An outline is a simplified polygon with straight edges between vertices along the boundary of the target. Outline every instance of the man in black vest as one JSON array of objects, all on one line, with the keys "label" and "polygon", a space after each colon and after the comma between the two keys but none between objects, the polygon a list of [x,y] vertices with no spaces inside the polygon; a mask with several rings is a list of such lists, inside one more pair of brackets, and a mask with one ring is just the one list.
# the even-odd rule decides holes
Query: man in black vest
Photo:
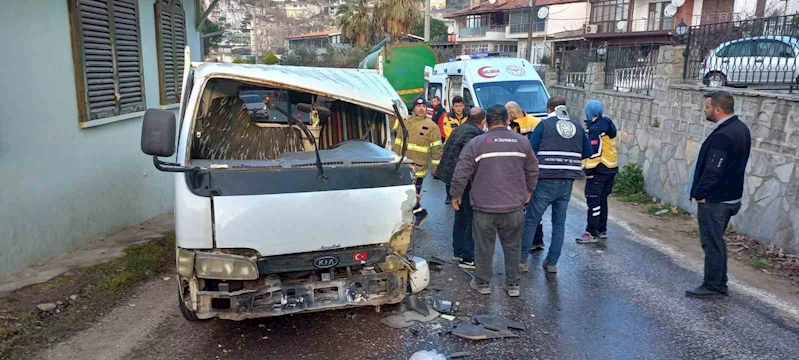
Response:
[{"label": "man in black vest", "polygon": [[[534,224],[539,223],[547,207],[552,206],[552,230],[550,247],[543,268],[550,273],[557,273],[556,265],[560,255],[565,235],[565,225],[567,209],[571,196],[573,181],[586,178],[582,166],[582,159],[590,158],[592,151],[588,136],[580,124],[576,121],[570,119],[565,107],[565,99],[561,97],[553,97],[547,102],[548,117],[537,126],[530,137],[531,145],[538,158],[540,172],[538,185],[526,210],[526,222]],[[521,264],[526,265],[533,236],[522,236]]]}]

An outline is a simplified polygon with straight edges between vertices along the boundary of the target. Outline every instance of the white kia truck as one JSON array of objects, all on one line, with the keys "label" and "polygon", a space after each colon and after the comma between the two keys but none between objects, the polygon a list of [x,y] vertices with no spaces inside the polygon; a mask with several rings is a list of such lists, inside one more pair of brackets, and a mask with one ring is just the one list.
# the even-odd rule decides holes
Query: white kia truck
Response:
[{"label": "white kia truck", "polygon": [[[425,260],[407,254],[412,242],[413,222],[412,209],[417,201],[411,167],[391,150],[390,120],[408,115],[401,99],[384,77],[371,70],[340,69],[211,63],[186,63],[178,120],[172,112],[149,108],[143,121],[141,146],[144,153],[152,156],[156,169],[174,174],[178,289],[179,307],[187,320],[217,318],[237,320],[357,306],[376,306],[401,302],[407,294],[421,291],[429,282],[429,271]],[[263,115],[253,119],[242,97],[256,94],[264,99]]]}]

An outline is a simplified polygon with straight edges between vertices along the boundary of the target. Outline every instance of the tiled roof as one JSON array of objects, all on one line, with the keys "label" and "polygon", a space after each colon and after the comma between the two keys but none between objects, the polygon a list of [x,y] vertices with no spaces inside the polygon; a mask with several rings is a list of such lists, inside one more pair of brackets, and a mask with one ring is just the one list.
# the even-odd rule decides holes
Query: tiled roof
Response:
[{"label": "tiled roof", "polygon": [[332,29],[334,30],[330,30],[318,32],[304,34],[289,36],[286,37],[287,40],[311,38],[321,37],[333,35],[341,32],[341,31],[337,29]]}]

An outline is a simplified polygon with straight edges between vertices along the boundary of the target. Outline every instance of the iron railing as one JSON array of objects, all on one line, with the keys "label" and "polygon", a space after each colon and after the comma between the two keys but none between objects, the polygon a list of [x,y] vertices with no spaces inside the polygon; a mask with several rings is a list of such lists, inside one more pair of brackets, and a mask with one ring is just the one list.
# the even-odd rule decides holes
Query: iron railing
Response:
[{"label": "iron railing", "polygon": [[[509,33],[512,34],[529,33],[529,22],[527,23],[513,24],[509,25]],[[533,32],[541,32],[545,31],[545,23],[542,22],[538,23],[533,23]]]},{"label": "iron railing", "polygon": [[565,85],[569,85],[569,73],[583,73],[587,72],[588,63],[598,61],[597,49],[593,48],[583,48],[579,49],[571,50],[561,55],[558,59],[558,84]]},{"label": "iron railing", "polygon": [[684,69],[684,78],[699,81],[711,86],[723,86],[727,85],[746,86],[754,85],[759,86],[779,85],[778,89],[787,87],[793,90],[799,83],[799,15],[785,16],[699,25],[690,28],[687,37],[687,45]]},{"label": "iron railing", "polygon": [[605,87],[616,91],[625,92],[630,92],[649,95],[654,81],[654,67],[656,63],[659,49],[659,45],[651,44],[645,45],[617,46],[608,46],[605,58],[605,77],[604,81]]},{"label": "iron railing", "polygon": [[730,22],[736,20],[739,14],[732,12],[718,12],[716,13],[712,13],[692,16],[691,25],[703,25],[717,23]]},{"label": "iron railing", "polygon": [[565,85],[570,87],[574,87],[585,88],[588,79],[587,72],[567,72],[566,75],[566,80]]},{"label": "iron railing", "polygon": [[487,32],[505,32],[505,25],[490,25],[488,26],[477,27],[469,28],[463,28],[459,29],[459,37],[465,38],[474,37],[481,37],[486,36]]},{"label": "iron railing", "polygon": [[592,22],[588,25],[597,25],[597,33],[616,33],[635,32],[658,31],[671,31],[679,24],[679,20],[672,17],[659,17],[655,18],[630,20],[620,20],[597,22]]}]

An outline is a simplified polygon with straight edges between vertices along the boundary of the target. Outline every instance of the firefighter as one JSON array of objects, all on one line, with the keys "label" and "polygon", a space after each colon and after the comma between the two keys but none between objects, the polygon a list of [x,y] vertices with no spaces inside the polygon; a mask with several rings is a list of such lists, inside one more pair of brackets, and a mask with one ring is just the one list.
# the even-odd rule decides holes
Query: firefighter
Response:
[{"label": "firefighter", "polygon": [[[450,134],[459,126],[463,124],[467,120],[467,116],[464,110],[465,106],[464,99],[460,96],[454,96],[451,103],[452,110],[449,113],[442,117],[438,125],[442,132],[445,141],[449,138]],[[449,205],[451,202],[451,196],[449,195],[450,185],[446,184],[446,193],[445,204]]]},{"label": "firefighter", "polygon": [[[443,150],[440,132],[436,123],[426,117],[427,105],[424,98],[420,97],[414,100],[412,114],[405,122],[408,132],[408,138],[406,158],[410,159],[413,163],[416,180],[416,193],[419,200],[413,210],[415,218],[415,226],[420,227],[424,222],[429,214],[421,205],[421,189],[428,167],[434,174],[441,159]],[[402,129],[398,120],[394,120],[393,130],[397,133],[393,148],[395,153],[401,154],[403,143]]]}]

